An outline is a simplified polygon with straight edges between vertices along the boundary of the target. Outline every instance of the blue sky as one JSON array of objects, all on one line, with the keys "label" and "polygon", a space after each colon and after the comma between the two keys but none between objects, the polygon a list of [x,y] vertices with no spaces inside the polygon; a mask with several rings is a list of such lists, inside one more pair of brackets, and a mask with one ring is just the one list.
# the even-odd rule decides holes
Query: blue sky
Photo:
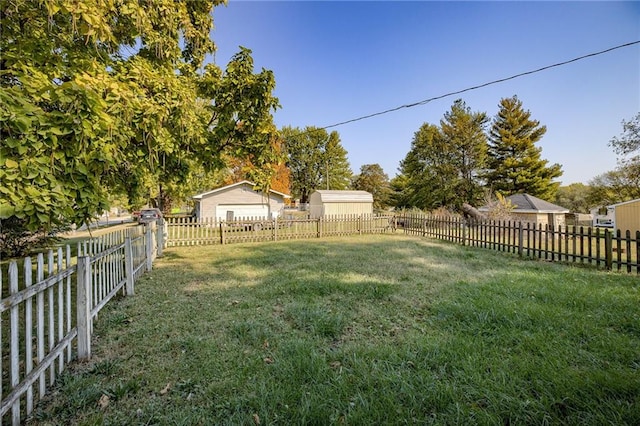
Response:
[{"label": "blue sky", "polygon": [[[223,68],[240,45],[252,49],[257,70],[264,68],[274,71],[277,86],[275,92],[282,106],[274,115],[276,126],[326,126],[528,71],[640,39],[640,2],[362,2],[252,1],[230,0],[229,5],[215,8],[212,37],[219,48],[212,60]],[[424,122],[437,124],[456,98],[462,98],[471,109],[495,116],[501,98],[517,95],[535,119],[547,126],[547,133],[538,145],[545,159],[563,166],[563,185],[579,182],[586,183],[594,177],[616,167],[616,156],[608,145],[609,140],[622,132],[621,120],[632,118],[640,109],[640,44],[553,69],[440,100],[330,129],[338,131],[353,171],[357,174],[363,164],[379,163],[391,178],[397,174],[400,162],[409,150],[414,134]]]}]

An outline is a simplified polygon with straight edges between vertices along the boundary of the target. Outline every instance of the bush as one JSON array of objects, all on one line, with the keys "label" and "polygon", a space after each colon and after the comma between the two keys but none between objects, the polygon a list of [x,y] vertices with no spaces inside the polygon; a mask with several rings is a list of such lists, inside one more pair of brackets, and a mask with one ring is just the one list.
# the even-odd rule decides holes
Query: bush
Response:
[{"label": "bush", "polygon": [[55,246],[61,239],[56,234],[70,230],[70,225],[58,225],[48,230],[42,229],[34,232],[26,229],[24,220],[13,216],[0,222],[0,256],[12,258],[25,256],[37,251]]}]

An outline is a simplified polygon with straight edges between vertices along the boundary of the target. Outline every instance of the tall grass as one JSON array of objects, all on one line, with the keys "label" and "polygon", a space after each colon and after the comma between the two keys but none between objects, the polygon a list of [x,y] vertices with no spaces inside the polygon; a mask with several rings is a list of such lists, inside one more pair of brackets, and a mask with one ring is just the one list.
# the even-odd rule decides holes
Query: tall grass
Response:
[{"label": "tall grass", "polygon": [[321,240],[171,249],[137,285],[135,296],[110,304],[96,323],[93,362],[79,365],[62,378],[48,401],[39,407],[32,422],[42,424],[391,424],[640,424],[640,283],[637,277],[518,259],[509,255],[410,237],[382,235]]}]

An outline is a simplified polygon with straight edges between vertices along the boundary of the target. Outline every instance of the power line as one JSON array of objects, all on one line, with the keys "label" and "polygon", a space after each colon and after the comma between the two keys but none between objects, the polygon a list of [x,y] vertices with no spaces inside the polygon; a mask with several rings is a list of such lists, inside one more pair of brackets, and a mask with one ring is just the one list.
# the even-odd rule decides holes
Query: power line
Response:
[{"label": "power line", "polygon": [[640,44],[640,40],[619,45],[600,51],[588,54],[568,60],[539,68],[534,70],[524,72],[508,77],[495,80],[485,83],[460,90],[451,92],[430,98],[417,102],[403,105],[393,108],[363,116],[315,129],[320,130],[332,128],[378,116],[386,114],[406,108],[411,108],[417,106],[424,105],[433,101],[474,90],[503,82],[518,78],[527,75],[533,74],[553,68],[562,66],[588,58],[600,55],[619,49],[638,44]]}]

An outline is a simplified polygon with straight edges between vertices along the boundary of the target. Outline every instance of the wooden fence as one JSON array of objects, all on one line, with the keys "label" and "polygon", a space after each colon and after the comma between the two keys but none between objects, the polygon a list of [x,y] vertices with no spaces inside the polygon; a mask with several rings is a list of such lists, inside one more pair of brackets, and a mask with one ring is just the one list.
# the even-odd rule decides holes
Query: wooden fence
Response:
[{"label": "wooden fence", "polygon": [[79,244],[76,249],[78,255],[73,258],[71,246],[38,254],[34,260],[29,256],[21,262],[11,261],[5,271],[0,271],[0,345],[2,352],[0,367],[0,423],[18,425],[31,414],[35,403],[41,399],[68,363],[75,358],[82,360],[90,358],[92,325],[100,310],[119,292],[125,295],[134,295],[134,283],[144,271],[150,270],[155,257],[162,253],[163,229],[162,224],[155,231],[155,226],[129,228],[125,231],[110,234]]},{"label": "wooden fence", "polygon": [[283,219],[279,218],[271,219],[252,217],[238,219],[231,221],[219,221],[212,219],[207,219],[198,221],[190,218],[183,218],[169,219],[165,221],[167,238],[166,247],[193,245],[230,244],[230,243],[276,241],[283,240],[321,238],[327,236],[341,236],[390,232],[393,228],[393,216],[363,215],[342,215],[325,217],[314,219]]},{"label": "wooden fence", "polygon": [[416,214],[400,215],[395,218],[396,227],[407,233],[450,241],[465,245],[487,248],[499,251],[516,253],[521,256],[559,262],[587,264],[606,269],[640,274],[640,230],[633,234],[629,231],[624,232],[588,227],[543,225],[512,221],[470,221],[454,217],[441,217]]}]

